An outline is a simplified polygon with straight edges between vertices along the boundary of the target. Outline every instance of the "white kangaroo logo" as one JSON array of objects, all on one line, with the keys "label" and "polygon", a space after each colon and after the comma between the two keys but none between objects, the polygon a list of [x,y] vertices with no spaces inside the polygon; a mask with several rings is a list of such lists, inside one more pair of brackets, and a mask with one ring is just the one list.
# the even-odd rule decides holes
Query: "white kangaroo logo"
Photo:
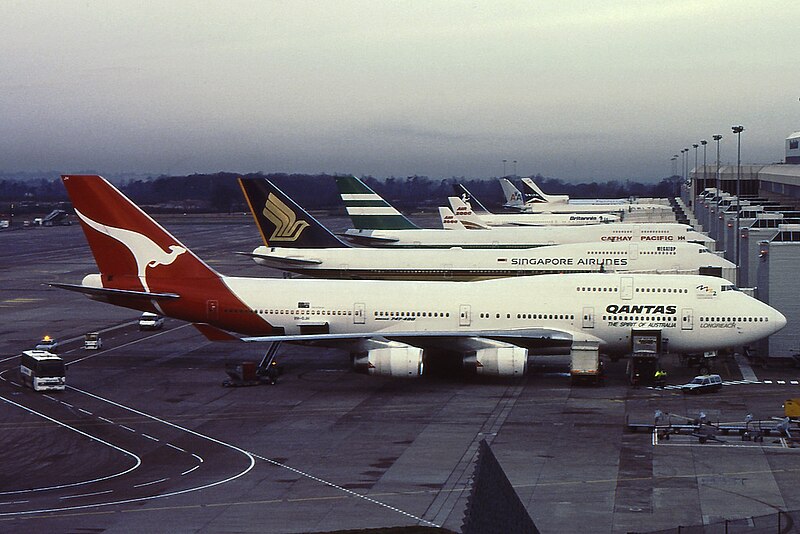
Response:
[{"label": "white kangaroo logo", "polygon": [[134,257],[137,264],[138,275],[145,290],[151,292],[146,279],[146,271],[147,267],[154,268],[160,265],[168,265],[174,262],[176,258],[187,251],[184,247],[174,244],[169,246],[170,252],[165,251],[149,237],[130,230],[108,226],[94,221],[81,213],[76,209],[76,213],[80,219],[93,229],[118,241],[128,248]]}]

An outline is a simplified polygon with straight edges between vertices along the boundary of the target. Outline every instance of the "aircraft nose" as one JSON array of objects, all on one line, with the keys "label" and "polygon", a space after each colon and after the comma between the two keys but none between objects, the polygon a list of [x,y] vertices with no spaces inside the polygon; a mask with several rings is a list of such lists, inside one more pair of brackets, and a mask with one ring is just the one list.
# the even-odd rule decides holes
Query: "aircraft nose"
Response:
[{"label": "aircraft nose", "polygon": [[779,311],[773,308],[773,320],[775,327],[775,332],[779,331],[786,326],[787,320],[785,316]]}]

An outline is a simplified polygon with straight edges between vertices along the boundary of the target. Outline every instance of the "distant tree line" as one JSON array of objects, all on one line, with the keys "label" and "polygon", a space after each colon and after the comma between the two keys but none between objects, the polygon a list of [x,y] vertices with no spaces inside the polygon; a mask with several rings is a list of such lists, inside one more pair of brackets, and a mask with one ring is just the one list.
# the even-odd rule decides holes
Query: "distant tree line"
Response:
[{"label": "distant tree line", "polygon": [[[136,203],[146,207],[152,212],[227,212],[248,210],[236,179],[240,174],[222,172],[214,174],[197,174],[186,176],[162,176],[146,179],[130,179],[117,182],[117,186]],[[463,183],[476,198],[491,209],[499,209],[503,202],[501,189],[497,180],[467,179],[463,178],[435,179],[416,175],[403,178],[392,177],[382,180],[368,176],[361,178],[373,189],[402,211],[446,205],[446,197],[454,195],[453,184]],[[650,184],[627,180],[573,184],[537,175],[534,179],[546,193],[567,194],[572,198],[668,197],[676,195],[676,178],[672,177]],[[59,178],[21,179],[3,178],[0,174],[0,213],[7,213],[14,202],[16,213],[41,211],[54,207],[63,207],[69,201]],[[301,205],[309,209],[343,209],[333,175],[281,174],[268,174],[256,173],[243,176],[269,179]]]}]

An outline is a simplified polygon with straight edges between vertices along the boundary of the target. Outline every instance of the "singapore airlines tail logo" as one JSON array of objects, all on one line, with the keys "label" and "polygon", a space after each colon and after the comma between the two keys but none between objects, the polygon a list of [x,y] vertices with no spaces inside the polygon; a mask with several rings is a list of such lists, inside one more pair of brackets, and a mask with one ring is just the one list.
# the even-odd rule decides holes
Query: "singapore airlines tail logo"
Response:
[{"label": "singapore airlines tail logo", "polygon": [[163,250],[158,244],[148,237],[139,233],[126,229],[109,226],[97,222],[89,218],[76,209],[76,213],[80,219],[93,229],[116,240],[129,249],[137,264],[137,274],[145,290],[150,291],[146,278],[146,269],[156,267],[160,265],[171,265],[177,257],[187,252],[185,248],[176,244],[170,245],[168,251]]},{"label": "singapore airlines tail logo", "polygon": [[262,212],[265,217],[276,227],[268,241],[296,241],[300,235],[309,225],[305,220],[296,220],[296,215],[293,210],[274,195],[270,193]]}]

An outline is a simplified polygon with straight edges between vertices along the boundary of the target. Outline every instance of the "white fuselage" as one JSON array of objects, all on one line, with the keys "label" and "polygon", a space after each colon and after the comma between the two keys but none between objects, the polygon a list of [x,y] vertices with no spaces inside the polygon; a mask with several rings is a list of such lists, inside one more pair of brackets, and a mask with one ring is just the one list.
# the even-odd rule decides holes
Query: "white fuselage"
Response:
[{"label": "white fuselage", "polygon": [[669,205],[655,204],[641,204],[637,203],[611,204],[591,204],[567,202],[528,202],[519,208],[522,212],[529,213],[612,213],[625,212],[666,210],[671,209]]},{"label": "white fuselage", "polygon": [[552,227],[527,226],[521,227],[496,227],[480,230],[452,229],[362,230],[349,229],[344,236],[359,242],[363,241],[373,246],[447,248],[453,247],[476,248],[527,248],[548,245],[587,242],[645,242],[666,244],[684,242],[692,242],[701,243],[713,250],[714,241],[707,236],[693,230],[690,226],[676,223],[642,223],[636,224],[611,223],[600,225]]},{"label": "white fuselage", "polygon": [[330,248],[318,249],[271,247],[259,246],[253,252],[253,259],[257,264],[315,277],[373,279],[467,280],[555,273],[597,272],[640,272],[698,274],[701,267],[717,267],[722,269],[722,275],[729,280],[735,280],[735,264],[712,253],[704,246],[692,243],[661,244],[649,242],[628,243],[614,242],[596,242],[558,245],[525,249],[466,249],[460,248],[438,249],[400,249]]},{"label": "white fuselage", "polygon": [[632,329],[661,330],[662,341],[670,352],[699,352],[749,344],[782,328],[787,320],[777,310],[737,290],[726,281],[715,277],[682,275],[572,274],[487,280],[466,284],[443,282],[251,279],[226,276],[225,283],[248,308],[243,310],[220,309],[220,314],[256,314],[287,335],[300,335],[307,329],[331,334],[368,333],[374,336],[403,336],[411,345],[424,344],[427,336],[446,335],[494,337],[524,344],[527,331],[545,330],[564,333],[574,340],[598,341],[603,352],[626,352],[630,350]]},{"label": "white fuselage", "polygon": [[606,213],[587,213],[583,214],[575,213],[502,213],[499,214],[480,212],[476,216],[488,226],[528,225],[533,226],[580,226],[619,222],[619,216]]}]

